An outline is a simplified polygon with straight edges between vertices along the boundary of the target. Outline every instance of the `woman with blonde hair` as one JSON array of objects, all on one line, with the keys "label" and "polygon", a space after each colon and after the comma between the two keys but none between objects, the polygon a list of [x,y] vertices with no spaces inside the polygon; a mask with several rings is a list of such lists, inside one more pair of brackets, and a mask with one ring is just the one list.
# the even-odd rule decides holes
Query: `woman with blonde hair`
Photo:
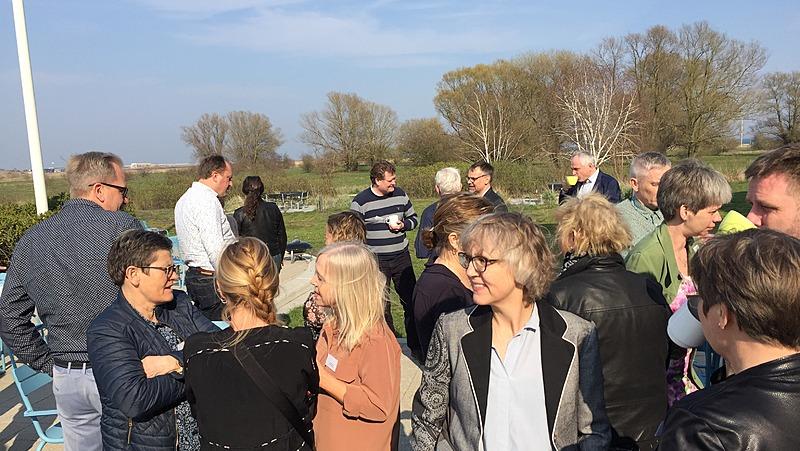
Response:
[{"label": "woman with blonde hair", "polygon": [[392,450],[397,448],[399,427],[400,347],[384,319],[385,287],[386,281],[373,254],[363,244],[351,242],[338,242],[325,247],[318,256],[315,274],[311,281],[315,288],[314,294],[318,304],[333,307],[334,317],[325,323],[317,344],[317,361],[319,369],[321,391],[314,425],[318,451],[345,450]]},{"label": "woman with blonde hair", "polygon": [[440,316],[433,334],[419,389],[415,396],[412,413],[413,449],[419,451],[446,449],[457,451],[488,450],[608,450],[611,433],[604,409],[601,367],[595,325],[568,312],[555,309],[546,299],[554,273],[554,258],[542,230],[529,218],[517,213],[495,213],[478,218],[461,234],[459,258],[469,278],[475,306]]},{"label": "woman with blonde hair", "polygon": [[243,238],[225,249],[219,261],[216,274],[216,285],[224,306],[223,315],[230,323],[230,328],[218,332],[197,334],[187,338],[185,347],[187,395],[199,424],[202,450],[237,449],[261,449],[268,444],[276,449],[314,450],[313,430],[311,422],[318,385],[313,338],[307,328],[289,329],[278,324],[274,301],[279,285],[278,271],[266,245],[256,238]]},{"label": "woman with blonde hair", "polygon": [[627,271],[620,252],[628,248],[631,236],[616,207],[600,194],[590,194],[582,198],[571,198],[554,212],[557,223],[557,240],[564,254],[564,262],[558,278],[551,286],[551,303],[557,308],[571,312],[596,325],[603,371],[605,401],[607,413],[614,432],[612,443],[613,449],[656,449],[655,432],[667,409],[667,393],[666,374],[669,345],[666,329],[667,322],[671,312],[658,284],[646,276]]},{"label": "woman with blonde hair", "polygon": [[427,263],[415,286],[413,301],[415,321],[421,349],[421,355],[416,356],[418,361],[424,362],[436,321],[441,314],[459,310],[472,304],[472,294],[466,271],[459,262],[458,254],[461,250],[459,242],[461,232],[477,218],[494,210],[494,206],[483,198],[470,193],[458,193],[444,196],[440,201],[433,215],[433,227],[422,231],[422,241],[437,256],[435,260]]},{"label": "woman with blonde hair", "polygon": [[[328,216],[325,231],[325,245],[329,245],[335,242],[346,241],[364,242],[366,238],[366,227],[364,222],[358,214],[351,211],[345,211]],[[303,305],[303,313],[304,325],[310,328],[316,341],[326,320],[332,316],[332,307],[317,305],[313,291]]]}]

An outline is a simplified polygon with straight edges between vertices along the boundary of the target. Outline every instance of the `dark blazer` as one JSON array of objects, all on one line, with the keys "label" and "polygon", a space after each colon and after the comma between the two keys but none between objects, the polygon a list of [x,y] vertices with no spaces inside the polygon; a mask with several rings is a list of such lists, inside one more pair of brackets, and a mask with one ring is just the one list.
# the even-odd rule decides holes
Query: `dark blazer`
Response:
[{"label": "dark blazer", "polygon": [[[423,372],[421,384],[414,398],[412,410],[412,448],[416,451],[473,451],[482,448],[483,428],[487,411],[491,359],[492,313],[490,306],[474,306],[439,317]],[[611,439],[611,431],[605,412],[602,387],[603,381],[594,325],[568,312],[557,310],[546,301],[538,301],[541,333],[541,353],[545,400],[545,410],[553,449],[568,451],[596,451],[607,450]]]},{"label": "dark blazer", "polygon": [[444,265],[428,263],[415,284],[412,303],[414,320],[421,348],[421,355],[417,356],[419,361],[424,362],[436,322],[442,314],[452,312],[472,305],[472,291],[465,287],[457,275]]},{"label": "dark blazer", "polygon": [[490,202],[495,208],[494,212],[508,212],[508,209],[503,199],[490,187],[488,191],[484,194],[483,198]]},{"label": "dark blazer", "polygon": [[[176,441],[176,420],[173,408],[185,399],[183,378],[173,373],[152,378],[147,378],[141,362],[142,357],[154,355],[173,355],[183,363],[182,352],[173,351],[161,334],[136,312],[120,291],[117,300],[92,322],[87,332],[88,352],[102,404],[101,428],[104,450],[141,450],[174,449]],[[180,291],[173,291],[175,299],[171,302],[156,307],[156,316],[159,322],[166,324],[184,339],[197,332],[220,330],[193,305],[186,294]]]},{"label": "dark blazer", "polygon": [[674,404],[670,410],[660,430],[661,442],[658,449],[664,451],[703,450],[740,450],[745,451],[800,450],[800,430],[797,426],[797,413],[800,409],[800,354],[793,354],[745,370],[709,387],[691,394]]},{"label": "dark blazer", "polygon": [[[613,177],[601,171],[600,170],[592,191],[599,193],[606,197],[609,201],[615,204],[620,202],[621,198],[621,192],[619,184]],[[579,182],[565,191],[562,190],[559,195],[559,203],[566,202],[567,198],[576,196],[580,187],[585,183],[583,182]]]},{"label": "dark blazer", "polygon": [[422,259],[429,259],[433,253],[433,251],[427,248],[423,243],[422,237],[424,229],[430,229],[433,225],[433,219],[435,211],[438,206],[439,201],[436,201],[425,208],[420,217],[420,221],[414,245],[415,249],[416,257]]},{"label": "dark blazer", "polygon": [[666,371],[669,348],[669,341],[666,330],[671,311],[663,296],[659,285],[646,276],[627,271],[619,253],[605,256],[584,257],[565,270],[551,286],[551,301],[556,308],[571,312],[596,325],[603,371],[605,404],[609,419],[616,432],[613,444],[618,445],[637,443],[642,450],[655,449],[655,432],[667,411],[667,388]]},{"label": "dark blazer", "polygon": [[244,207],[237,208],[234,213],[234,218],[238,226],[239,235],[243,237],[255,237],[267,244],[271,255],[283,256],[286,250],[287,244],[287,236],[283,217],[279,208],[275,203],[259,200],[256,210],[254,219],[249,218],[245,213]]}]

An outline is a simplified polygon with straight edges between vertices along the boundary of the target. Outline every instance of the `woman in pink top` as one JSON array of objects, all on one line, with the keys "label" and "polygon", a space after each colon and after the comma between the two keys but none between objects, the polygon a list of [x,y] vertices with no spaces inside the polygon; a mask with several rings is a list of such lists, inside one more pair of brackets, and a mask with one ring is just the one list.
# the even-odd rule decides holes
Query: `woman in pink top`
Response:
[{"label": "woman in pink top", "polygon": [[383,317],[385,297],[385,280],[372,253],[362,244],[350,242],[339,242],[324,248],[318,256],[315,274],[311,282],[315,287],[314,295],[318,304],[332,306],[334,317],[324,324],[317,346],[317,360],[320,378],[320,392],[314,426],[317,451],[347,450],[397,450],[399,423],[400,348]]}]

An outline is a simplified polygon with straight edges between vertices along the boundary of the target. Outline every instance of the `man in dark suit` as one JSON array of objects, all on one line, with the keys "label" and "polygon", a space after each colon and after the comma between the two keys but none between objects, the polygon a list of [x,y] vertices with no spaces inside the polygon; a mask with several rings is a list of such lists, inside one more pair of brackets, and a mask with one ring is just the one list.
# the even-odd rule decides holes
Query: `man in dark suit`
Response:
[{"label": "man in dark suit", "polygon": [[469,167],[467,179],[468,185],[468,191],[484,198],[495,206],[495,212],[507,212],[508,209],[503,199],[492,189],[491,185],[494,169],[492,165],[487,162],[484,161],[475,163]]},{"label": "man in dark suit", "polygon": [[597,168],[596,159],[590,154],[583,152],[576,152],[571,158],[571,164],[572,174],[578,178],[577,183],[566,190],[562,189],[559,195],[559,203],[563,203],[570,197],[581,197],[595,191],[606,197],[609,201],[615,204],[621,201],[621,191],[617,180]]}]

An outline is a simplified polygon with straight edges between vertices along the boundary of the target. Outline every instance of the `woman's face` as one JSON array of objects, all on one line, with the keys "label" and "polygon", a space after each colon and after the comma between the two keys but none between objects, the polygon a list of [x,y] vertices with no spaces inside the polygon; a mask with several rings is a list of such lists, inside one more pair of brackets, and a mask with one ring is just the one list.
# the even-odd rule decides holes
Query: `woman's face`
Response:
[{"label": "woman's face", "polygon": [[466,252],[468,258],[473,260],[467,265],[466,272],[473,294],[473,303],[480,305],[491,305],[506,300],[517,290],[521,293],[521,288],[517,287],[513,271],[501,257],[500,252],[489,243],[483,243],[482,250],[479,255],[472,252]]},{"label": "woman's face", "polygon": [[333,287],[329,280],[329,275],[327,258],[327,254],[321,254],[316,261],[315,273],[311,280],[311,284],[315,287],[313,294],[318,305],[327,306],[331,306],[335,304],[335,296]]},{"label": "woman's face", "polygon": [[171,253],[167,250],[160,250],[155,252],[153,261],[148,265],[149,269],[140,269],[138,279],[138,289],[145,299],[153,303],[159,304],[169,302],[173,300],[172,288],[178,278],[177,272],[174,269]]},{"label": "woman's face", "polygon": [[722,205],[713,205],[702,209],[695,213],[686,209],[684,217],[684,227],[687,237],[695,237],[708,235],[722,219],[719,210]]}]

